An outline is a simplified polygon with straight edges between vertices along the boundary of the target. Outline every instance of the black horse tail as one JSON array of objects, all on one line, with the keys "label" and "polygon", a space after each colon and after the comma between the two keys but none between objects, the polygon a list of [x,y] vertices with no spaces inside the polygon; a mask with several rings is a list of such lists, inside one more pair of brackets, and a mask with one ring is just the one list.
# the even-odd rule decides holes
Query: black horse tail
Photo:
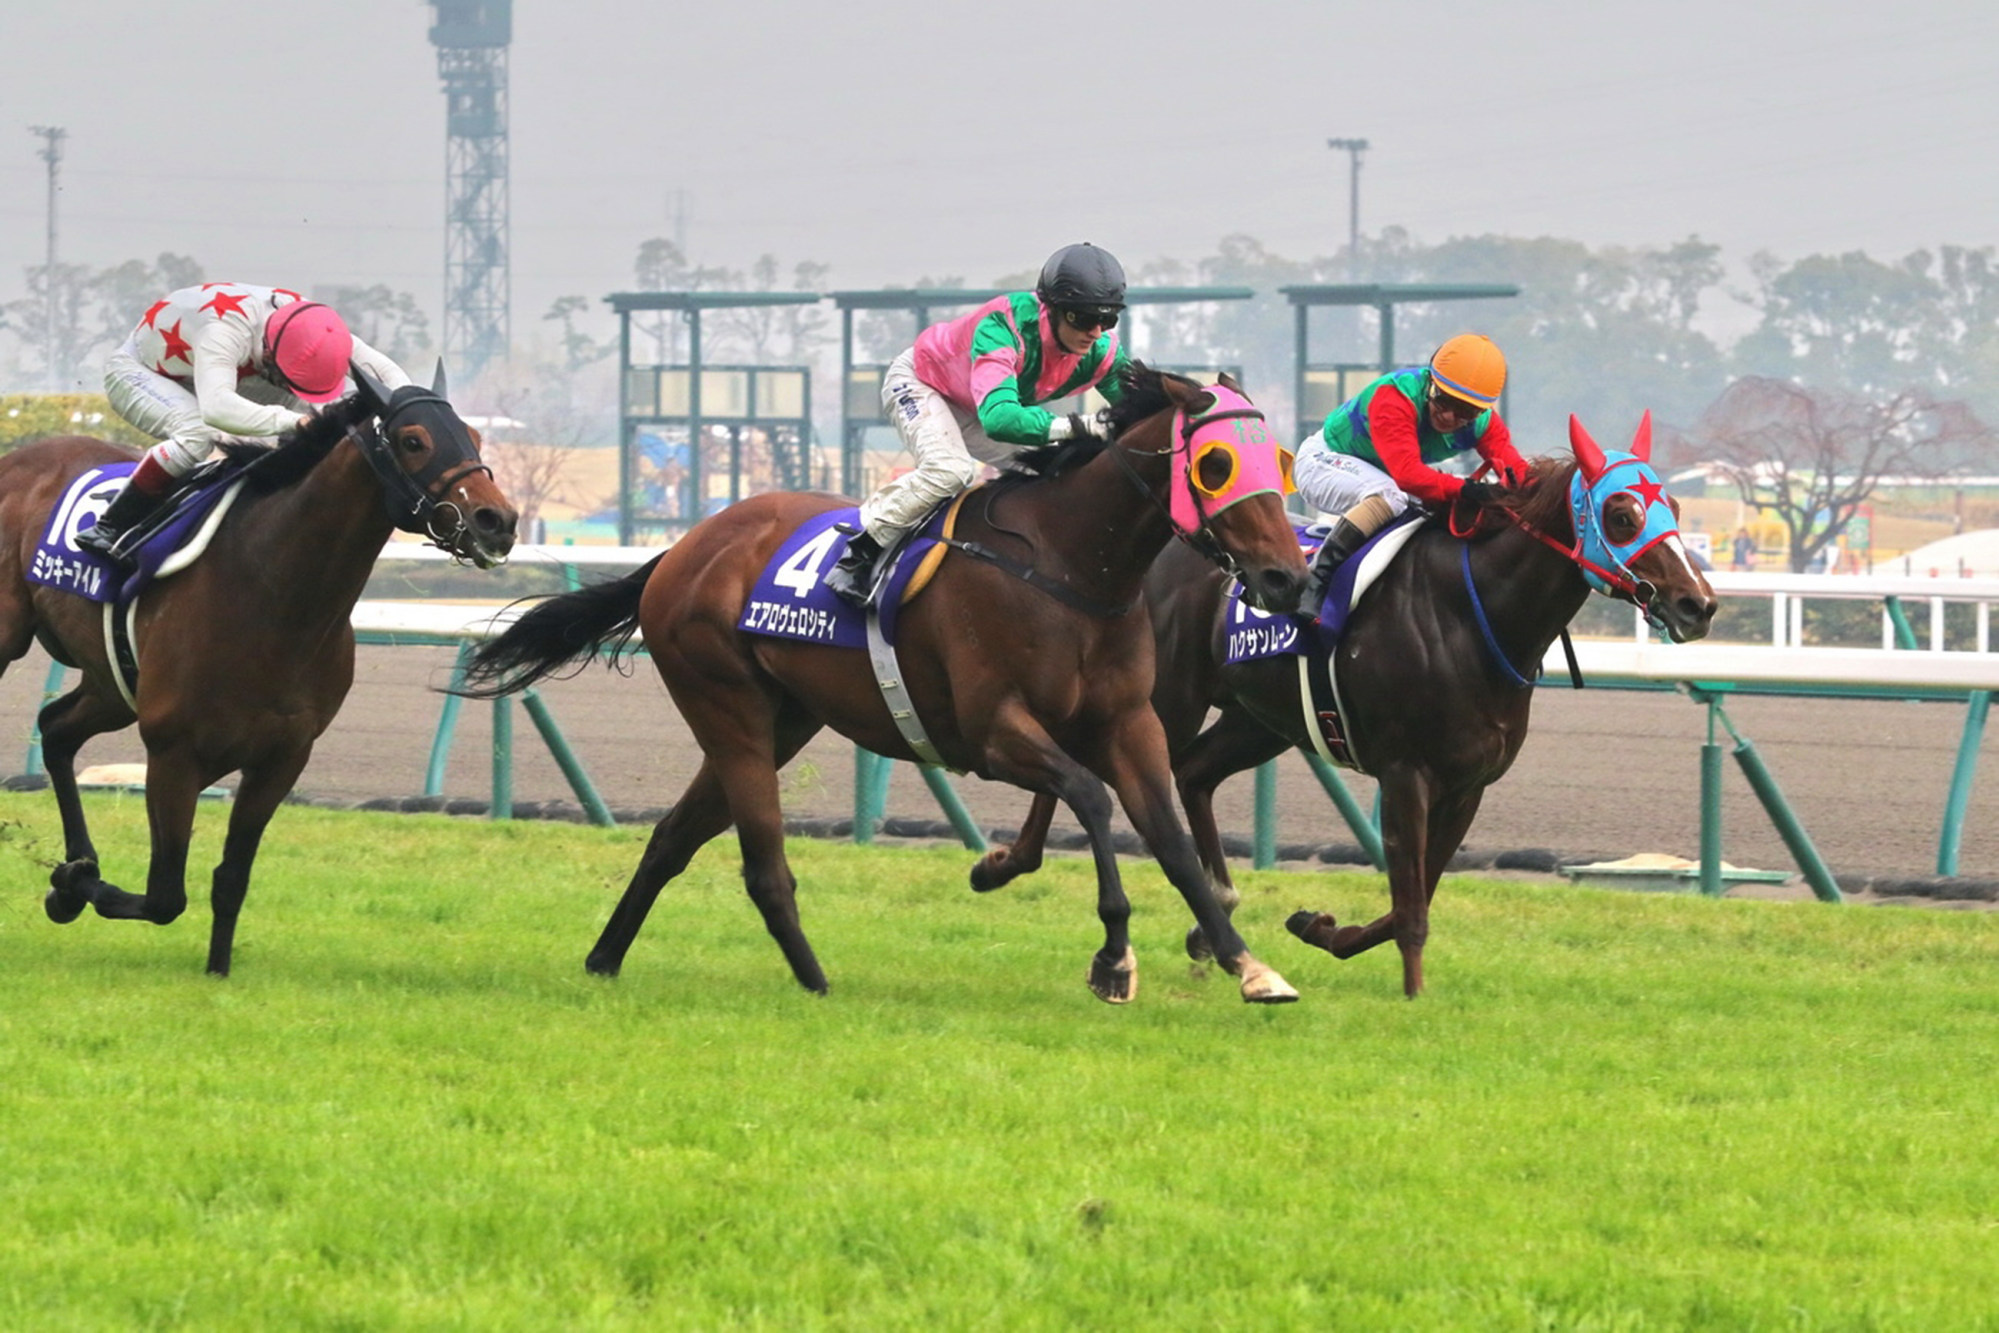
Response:
[{"label": "black horse tail", "polygon": [[467,664],[462,683],[451,692],[472,698],[493,698],[530,687],[574,661],[579,671],[602,652],[615,660],[638,630],[639,607],[643,591],[663,553],[627,575],[549,598],[535,605],[498,636],[481,644]]}]

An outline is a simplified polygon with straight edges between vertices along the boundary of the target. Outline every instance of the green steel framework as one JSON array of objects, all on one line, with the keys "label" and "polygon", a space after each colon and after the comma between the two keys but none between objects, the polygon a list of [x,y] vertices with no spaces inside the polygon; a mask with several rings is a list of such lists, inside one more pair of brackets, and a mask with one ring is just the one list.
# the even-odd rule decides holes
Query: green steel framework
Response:
[{"label": "green steel framework", "polygon": [[[1395,339],[1395,309],[1399,305],[1518,297],[1522,289],[1512,284],[1355,284],[1282,286],[1280,290],[1294,307],[1294,399],[1298,420],[1296,439],[1302,439],[1320,427],[1328,413],[1348,396],[1344,372],[1359,370],[1357,366],[1312,363],[1310,355],[1309,314],[1312,308],[1325,306],[1372,307],[1377,313],[1379,328],[1379,355],[1375,373],[1385,373],[1396,368]],[[1331,394],[1312,392],[1321,383],[1312,376],[1332,373]]]},{"label": "green steel framework", "polygon": [[[788,426],[796,430],[801,449],[809,459],[811,433],[810,410],[810,372],[808,367],[706,366],[702,357],[702,316],[705,311],[817,304],[822,298],[811,292],[768,292],[695,291],[614,293],[603,298],[619,316],[619,542],[633,545],[640,522],[634,511],[634,428],[641,423],[684,422],[689,430],[691,471],[697,512],[685,521],[696,521],[705,495],[700,443],[705,424]],[[631,315],[649,311],[678,312],[689,324],[689,357],[684,366],[632,365]],[[671,416],[634,412],[632,385],[635,373],[686,372],[688,412]],[[751,377],[748,417],[704,415],[702,402],[703,372],[721,370],[747,372]],[[755,376],[761,373],[803,376],[805,404],[799,417],[756,416]],[[739,498],[740,459],[732,467],[732,498]],[[671,525],[647,519],[648,526],[662,527]]]}]

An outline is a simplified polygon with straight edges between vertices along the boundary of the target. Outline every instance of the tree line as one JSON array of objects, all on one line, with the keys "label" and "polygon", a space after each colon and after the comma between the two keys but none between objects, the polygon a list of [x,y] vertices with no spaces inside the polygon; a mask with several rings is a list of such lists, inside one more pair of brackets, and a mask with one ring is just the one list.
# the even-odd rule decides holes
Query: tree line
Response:
[{"label": "tree line", "polygon": [[[1413,365],[1450,334],[1475,329],[1496,339],[1512,364],[1507,410],[1527,452],[1559,450],[1571,412],[1609,439],[1624,438],[1644,410],[1653,411],[1668,463],[1715,462],[1791,529],[1793,567],[1803,568],[1837,537],[1883,475],[1939,476],[1955,468],[1994,466],[1990,422],[1999,421],[1999,272],[1993,249],[1943,246],[1884,261],[1860,252],[1785,260],[1759,253],[1732,279],[1719,246],[1694,237],[1661,246],[1594,247],[1561,238],[1465,237],[1430,245],[1395,227],[1362,239],[1359,252],[1293,260],[1244,235],[1227,236],[1208,257],[1130,263],[1134,285],[1230,285],[1254,288],[1255,299],[1144,310],[1141,350],[1161,363],[1241,366],[1253,395],[1280,420],[1290,420],[1295,317],[1281,287],[1346,281],[1511,283],[1522,290],[1517,299],[1400,307],[1397,358]],[[4,378],[19,389],[55,382],[95,390],[102,359],[157,294],[204,279],[201,266],[189,256],[166,254],[95,270],[78,264],[28,270],[25,295],[0,305],[0,326],[14,337]],[[566,439],[610,432],[616,401],[610,316],[594,295],[558,299],[484,388],[519,414],[557,416]],[[707,358],[832,368],[838,327],[825,305],[718,311],[703,319]],[[652,238],[636,249],[634,290],[826,290],[831,266],[764,255],[746,269],[695,263],[670,241]],[[434,351],[423,310],[411,295],[381,285],[322,293],[368,341],[407,364]],[[1314,360],[1371,363],[1378,343],[1371,314],[1329,308],[1314,315]],[[914,336],[907,315],[860,311],[855,322],[858,359],[885,362]],[[635,357],[684,360],[684,323],[669,313],[634,317]],[[1030,286],[1032,268],[978,282],[956,275],[915,277],[910,287]],[[840,396],[818,395],[830,438]]]}]

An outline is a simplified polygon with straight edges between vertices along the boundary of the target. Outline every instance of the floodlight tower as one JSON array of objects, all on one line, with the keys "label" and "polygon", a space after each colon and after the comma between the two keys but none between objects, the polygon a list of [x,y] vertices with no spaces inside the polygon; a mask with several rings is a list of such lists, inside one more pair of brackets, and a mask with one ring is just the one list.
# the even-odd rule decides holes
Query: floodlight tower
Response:
[{"label": "floodlight tower", "polygon": [[1362,138],[1330,138],[1326,141],[1330,149],[1347,151],[1350,156],[1350,217],[1349,280],[1358,281],[1359,265],[1359,186],[1362,154],[1371,146],[1369,140]]},{"label": "floodlight tower", "polygon": [[443,352],[453,374],[472,375],[509,349],[510,325],[507,53],[511,37],[511,0],[429,0],[437,18],[428,35],[437,52],[438,68],[447,101],[447,181]]}]

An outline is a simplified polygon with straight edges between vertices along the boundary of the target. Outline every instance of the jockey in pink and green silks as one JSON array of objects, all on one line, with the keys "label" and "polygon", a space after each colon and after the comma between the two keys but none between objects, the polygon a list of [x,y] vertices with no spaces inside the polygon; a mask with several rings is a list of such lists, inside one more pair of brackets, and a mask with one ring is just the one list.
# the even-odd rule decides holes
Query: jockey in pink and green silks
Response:
[{"label": "jockey in pink and green silks", "polygon": [[827,585],[851,602],[866,603],[868,575],[882,551],[934,508],[972,486],[983,464],[1003,464],[1020,450],[1098,432],[1097,422],[1078,416],[1057,416],[1040,406],[1094,388],[1114,402],[1121,392],[1125,356],[1116,328],[1125,300],[1125,276],[1117,260],[1099,247],[1084,242],[1060,249],[1045,263],[1034,291],[1003,294],[960,318],[929,327],[889,366],[882,387],[883,406],[916,465],[879,488],[860,507],[861,530],[827,578]]}]

